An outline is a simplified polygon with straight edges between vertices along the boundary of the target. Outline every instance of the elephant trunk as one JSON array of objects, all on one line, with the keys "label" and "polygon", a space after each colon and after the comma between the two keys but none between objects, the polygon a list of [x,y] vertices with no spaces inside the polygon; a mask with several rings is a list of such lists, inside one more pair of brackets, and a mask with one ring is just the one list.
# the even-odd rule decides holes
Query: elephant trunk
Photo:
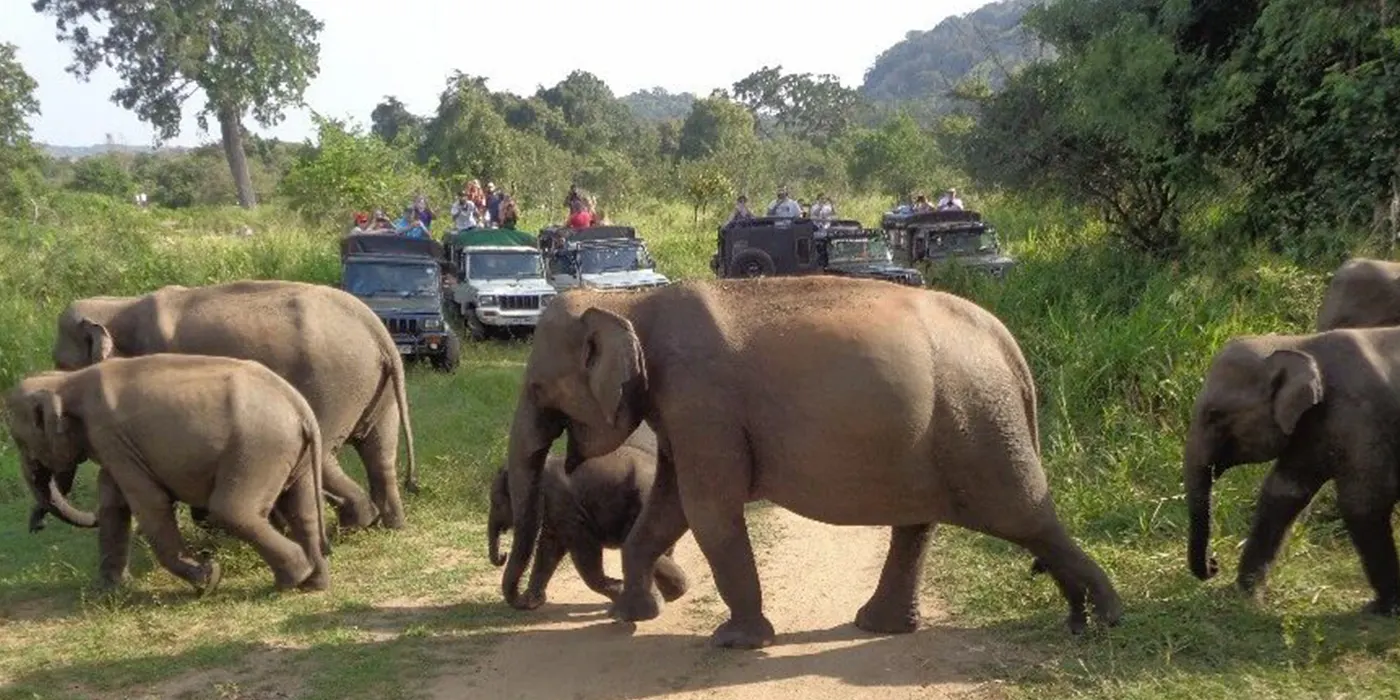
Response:
[{"label": "elephant trunk", "polygon": [[1209,552],[1211,505],[1211,494],[1216,471],[1194,430],[1188,441],[1184,458],[1184,476],[1189,517],[1188,563],[1194,576],[1201,580],[1207,580],[1218,574],[1218,562]]},{"label": "elephant trunk", "polygon": [[506,528],[504,524],[493,520],[489,526],[488,541],[489,559],[493,565],[499,567],[505,564],[506,558],[500,551],[500,541],[502,533]]},{"label": "elephant trunk", "polygon": [[72,505],[61,491],[53,478],[53,471],[34,463],[24,470],[26,479],[38,505],[45,511],[50,513],[72,526],[83,528],[93,528],[97,526],[97,519],[94,514],[79,509]]},{"label": "elephant trunk", "polygon": [[513,421],[509,440],[507,460],[507,480],[513,519],[514,538],[502,577],[502,593],[507,603],[515,607],[519,599],[519,585],[537,542],[540,525],[539,502],[539,486],[542,470],[551,445],[565,429],[563,417],[538,407],[530,395],[528,383],[522,390]]}]

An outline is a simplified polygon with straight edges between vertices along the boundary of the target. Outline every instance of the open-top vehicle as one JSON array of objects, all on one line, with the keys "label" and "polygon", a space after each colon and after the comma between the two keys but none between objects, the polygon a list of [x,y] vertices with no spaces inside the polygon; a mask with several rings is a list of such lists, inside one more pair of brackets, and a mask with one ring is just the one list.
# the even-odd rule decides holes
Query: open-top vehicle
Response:
[{"label": "open-top vehicle", "polygon": [[804,218],[762,217],[729,223],[719,229],[716,253],[710,261],[711,270],[720,278],[822,274],[878,279],[914,286],[923,286],[923,276],[918,270],[895,265],[883,232],[865,229],[855,220],[836,220],[820,222]]},{"label": "open-top vehicle", "polygon": [[454,307],[460,313],[473,341],[486,339],[492,329],[533,329],[542,310],[555,295],[555,290],[546,279],[542,256],[534,236],[511,229],[479,229],[460,230],[446,237],[448,254],[452,259],[458,276],[451,293]]},{"label": "open-top vehicle", "polygon": [[538,244],[545,257],[550,285],[559,291],[581,287],[604,289],[641,289],[669,284],[669,279],[657,271],[643,239],[638,237],[634,228],[627,226],[595,226],[581,229],[547,227],[540,232]]},{"label": "open-top vehicle", "polygon": [[904,212],[888,212],[882,218],[882,227],[887,233],[901,259],[911,264],[923,261],[934,263],[951,261],[1002,279],[1017,263],[1012,257],[1003,254],[995,227],[984,222],[979,212],[968,210],[944,210],[918,213]]},{"label": "open-top vehicle", "polygon": [[442,246],[435,241],[380,234],[355,234],[341,240],[341,288],[363,301],[383,321],[404,358],[428,358],[436,369],[454,371],[460,360],[460,341],[443,317],[444,267],[450,267],[443,257]]}]

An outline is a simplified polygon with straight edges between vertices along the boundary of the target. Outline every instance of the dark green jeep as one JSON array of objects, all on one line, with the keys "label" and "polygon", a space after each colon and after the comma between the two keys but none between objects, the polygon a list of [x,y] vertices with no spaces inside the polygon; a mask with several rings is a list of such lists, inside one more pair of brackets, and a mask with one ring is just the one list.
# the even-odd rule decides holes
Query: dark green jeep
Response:
[{"label": "dark green jeep", "polygon": [[358,234],[345,237],[341,245],[341,288],[360,299],[381,318],[404,359],[427,358],[437,370],[454,371],[460,361],[460,339],[444,318],[443,305],[445,261],[441,244],[430,239],[413,239],[390,234]]}]

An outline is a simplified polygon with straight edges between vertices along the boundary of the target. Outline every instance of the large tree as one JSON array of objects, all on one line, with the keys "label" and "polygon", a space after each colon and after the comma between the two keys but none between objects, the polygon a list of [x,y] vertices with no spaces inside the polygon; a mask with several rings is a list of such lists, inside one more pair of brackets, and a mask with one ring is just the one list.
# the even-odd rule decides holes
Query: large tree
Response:
[{"label": "large tree", "polygon": [[324,25],[292,0],[34,0],[33,9],[54,16],[60,40],[72,45],[75,60],[68,71],[85,80],[102,64],[114,67],[124,84],[112,94],[111,99],[153,126],[160,141],[178,136],[186,100],[201,91],[207,101],[196,115],[201,129],[207,129],[211,114],[219,123],[222,143],[242,207],[254,207],[256,200],[243,147],[243,117],[249,113],[264,128],[280,122],[287,106],[299,104],[308,84],[319,72],[318,35]]},{"label": "large tree", "polygon": [[38,169],[39,156],[30,143],[29,117],[39,114],[39,104],[33,93],[38,85],[25,71],[16,56],[16,49],[12,44],[0,43],[0,211],[15,211],[30,198],[42,179]]}]

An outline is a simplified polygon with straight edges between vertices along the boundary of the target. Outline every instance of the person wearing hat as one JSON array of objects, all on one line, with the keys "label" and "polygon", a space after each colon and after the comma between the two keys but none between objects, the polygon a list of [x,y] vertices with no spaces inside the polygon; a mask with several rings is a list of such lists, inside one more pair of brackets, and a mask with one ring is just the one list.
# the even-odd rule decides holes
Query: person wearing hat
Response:
[{"label": "person wearing hat", "polygon": [[790,198],[787,187],[783,187],[778,190],[776,200],[770,204],[767,213],[768,217],[789,218],[798,218],[801,214],[801,209],[797,202]]}]

